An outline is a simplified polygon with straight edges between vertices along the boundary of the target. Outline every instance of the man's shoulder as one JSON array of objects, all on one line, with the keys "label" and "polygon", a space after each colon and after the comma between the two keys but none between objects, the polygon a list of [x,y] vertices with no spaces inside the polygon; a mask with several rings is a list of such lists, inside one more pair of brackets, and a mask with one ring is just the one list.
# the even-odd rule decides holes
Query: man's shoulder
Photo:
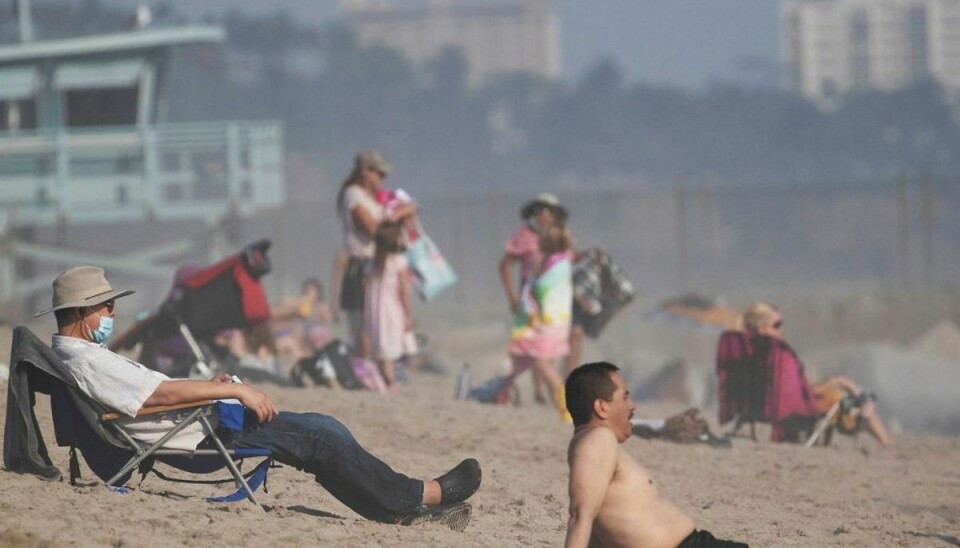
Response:
[{"label": "man's shoulder", "polygon": [[616,450],[619,444],[613,431],[608,428],[600,426],[593,426],[577,430],[570,442],[569,446],[569,450],[571,454],[577,451],[587,450],[590,451],[603,451]]},{"label": "man's shoulder", "polygon": [[69,337],[54,335],[52,343],[52,349],[61,357],[68,366],[74,362],[91,362],[101,364],[113,362],[126,362],[130,361],[106,347],[102,345],[90,342],[73,337]]}]

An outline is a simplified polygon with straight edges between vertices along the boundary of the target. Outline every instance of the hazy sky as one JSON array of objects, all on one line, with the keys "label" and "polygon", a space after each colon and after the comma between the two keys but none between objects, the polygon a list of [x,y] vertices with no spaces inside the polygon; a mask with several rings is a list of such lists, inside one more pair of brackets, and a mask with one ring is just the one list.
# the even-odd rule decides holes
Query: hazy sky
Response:
[{"label": "hazy sky", "polygon": [[[571,80],[579,77],[585,69],[606,54],[614,58],[626,72],[628,79],[689,87],[702,85],[714,79],[732,80],[776,84],[778,0],[553,0],[561,19],[562,52],[564,77]],[[235,9],[263,13],[279,9],[286,10],[304,22],[323,24],[335,19],[340,13],[339,0],[173,0],[178,9],[192,16]],[[114,4],[135,5],[135,0],[114,0]],[[501,0],[464,0],[473,3],[495,3]]]}]

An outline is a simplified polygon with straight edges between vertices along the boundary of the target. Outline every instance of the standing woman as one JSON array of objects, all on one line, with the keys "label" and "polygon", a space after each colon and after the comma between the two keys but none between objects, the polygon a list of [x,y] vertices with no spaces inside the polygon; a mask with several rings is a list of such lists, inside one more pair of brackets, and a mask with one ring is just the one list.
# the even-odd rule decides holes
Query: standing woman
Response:
[{"label": "standing woman", "polygon": [[344,231],[344,254],[347,258],[339,286],[339,308],[346,315],[355,352],[365,357],[369,355],[369,342],[364,332],[364,288],[363,279],[366,265],[375,255],[374,235],[382,222],[394,222],[407,219],[415,215],[417,206],[409,203],[400,205],[386,212],[376,198],[377,193],[392,167],[377,150],[368,149],[357,153],[354,162],[354,167],[340,189],[337,204]]},{"label": "standing woman", "polygon": [[[512,234],[505,244],[505,252],[499,264],[499,270],[502,286],[507,297],[511,313],[516,317],[520,310],[521,288],[536,277],[543,260],[543,254],[540,248],[539,239],[542,232],[553,225],[564,225],[568,216],[567,210],[555,195],[548,193],[542,193],[522,206],[520,213],[523,225]],[[534,387],[535,399],[539,402],[545,401],[541,392],[541,380],[539,370],[534,370]],[[515,285],[514,270],[519,266],[518,284]]]}]

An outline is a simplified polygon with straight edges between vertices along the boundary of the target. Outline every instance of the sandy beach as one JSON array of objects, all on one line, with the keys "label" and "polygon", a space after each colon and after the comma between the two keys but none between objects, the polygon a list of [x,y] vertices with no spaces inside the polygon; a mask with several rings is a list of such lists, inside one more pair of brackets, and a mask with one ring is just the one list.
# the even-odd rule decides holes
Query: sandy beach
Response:
[{"label": "sandy beach", "polygon": [[[548,407],[531,404],[498,406],[453,400],[455,375],[418,373],[397,397],[383,397],[372,393],[315,388],[293,389],[263,386],[282,410],[319,411],[339,417],[367,448],[399,470],[418,477],[435,477],[467,456],[477,457],[483,465],[483,486],[472,499],[473,520],[462,534],[431,523],[406,528],[364,521],[314,483],[310,477],[287,466],[271,471],[268,490],[259,497],[269,511],[263,515],[248,503],[210,504],[202,496],[225,493],[230,487],[173,484],[151,477],[129,495],[107,492],[83,464],[81,485],[73,487],[66,480],[48,484],[33,476],[0,471],[0,546],[289,546],[312,545],[355,546],[557,546],[563,544],[567,507],[565,448],[571,432]],[[900,433],[893,448],[884,451],[869,438],[836,437],[831,447],[810,449],[768,442],[769,431],[760,427],[758,441],[738,437],[730,450],[630,438],[623,447],[650,470],[663,493],[718,537],[746,541],[752,546],[960,546],[960,438]],[[35,408],[55,464],[67,474],[67,449],[55,446],[47,398],[41,395]],[[679,404],[638,404],[636,416],[663,416],[683,410]],[[438,354],[457,364],[455,337],[449,346],[437,345]],[[529,395],[529,381],[523,380],[520,387]]]}]

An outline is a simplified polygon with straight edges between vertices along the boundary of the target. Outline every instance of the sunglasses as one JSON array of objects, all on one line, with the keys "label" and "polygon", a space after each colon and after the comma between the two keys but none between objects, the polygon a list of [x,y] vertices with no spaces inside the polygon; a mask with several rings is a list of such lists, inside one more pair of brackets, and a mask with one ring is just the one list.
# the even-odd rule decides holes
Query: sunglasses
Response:
[{"label": "sunglasses", "polygon": [[115,305],[115,301],[114,300],[110,300],[104,303],[102,303],[106,306],[108,313],[113,313],[114,311]]},{"label": "sunglasses", "polygon": [[773,324],[772,325],[773,328],[778,330],[782,328],[783,324],[783,320],[779,320]]},{"label": "sunglasses", "polygon": [[545,211],[549,211],[553,212],[553,207],[546,205],[536,205],[531,207],[530,211],[532,216],[536,216]]}]

